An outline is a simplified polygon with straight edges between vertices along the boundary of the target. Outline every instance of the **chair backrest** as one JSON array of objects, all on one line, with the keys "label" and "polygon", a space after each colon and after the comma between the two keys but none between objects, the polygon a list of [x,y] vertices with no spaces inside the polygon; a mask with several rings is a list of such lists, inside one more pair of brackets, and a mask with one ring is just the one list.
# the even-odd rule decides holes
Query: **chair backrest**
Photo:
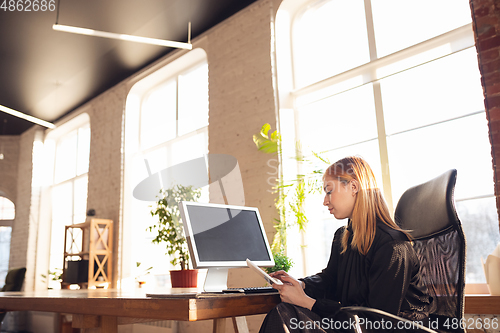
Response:
[{"label": "chair backrest", "polygon": [[405,230],[409,230],[413,238],[414,246],[420,261],[420,275],[423,284],[427,286],[428,292],[434,298],[430,312],[433,316],[442,320],[446,318],[457,318],[461,320],[464,315],[464,297],[466,253],[466,242],[461,223],[456,212],[454,200],[454,191],[457,174],[457,170],[453,169],[427,182],[409,189],[402,195],[396,207],[395,216],[396,223]]},{"label": "chair backrest", "polygon": [[5,279],[5,284],[2,288],[1,291],[20,291],[22,287],[24,281],[26,270],[26,268],[15,268],[17,269],[13,269],[9,270],[7,275]]}]

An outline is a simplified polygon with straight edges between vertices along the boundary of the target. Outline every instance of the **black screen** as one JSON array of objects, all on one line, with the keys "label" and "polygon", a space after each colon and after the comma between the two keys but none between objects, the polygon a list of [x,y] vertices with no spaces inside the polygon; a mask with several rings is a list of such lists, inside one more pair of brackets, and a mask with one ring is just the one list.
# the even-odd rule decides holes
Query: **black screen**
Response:
[{"label": "black screen", "polygon": [[199,259],[202,262],[244,261],[248,258],[254,261],[268,261],[270,259],[264,238],[265,236],[261,229],[256,211],[213,207],[194,206],[189,205],[187,208],[197,250]]}]

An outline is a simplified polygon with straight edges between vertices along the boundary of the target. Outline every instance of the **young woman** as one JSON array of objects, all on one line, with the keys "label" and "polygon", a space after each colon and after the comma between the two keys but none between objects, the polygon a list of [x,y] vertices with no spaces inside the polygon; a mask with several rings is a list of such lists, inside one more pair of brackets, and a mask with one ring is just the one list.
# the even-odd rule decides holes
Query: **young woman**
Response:
[{"label": "young woman", "polygon": [[[334,331],[332,321],[347,320],[346,314],[341,312],[340,307],[357,305],[379,309],[412,320],[421,321],[426,320],[431,299],[421,285],[419,277],[419,262],[411,244],[410,236],[393,221],[381,192],[377,186],[373,172],[365,160],[358,157],[347,157],[336,162],[327,168],[323,176],[323,187],[325,195],[323,204],[336,219],[348,219],[348,225],[337,230],[334,237],[329,261],[326,268],[320,273],[298,280],[283,271],[276,272],[271,275],[282,280],[283,285],[273,285],[279,292],[283,302],[268,314],[259,332],[315,332]],[[308,322],[324,323],[326,327],[311,326]],[[333,320],[322,320],[328,318]]]}]

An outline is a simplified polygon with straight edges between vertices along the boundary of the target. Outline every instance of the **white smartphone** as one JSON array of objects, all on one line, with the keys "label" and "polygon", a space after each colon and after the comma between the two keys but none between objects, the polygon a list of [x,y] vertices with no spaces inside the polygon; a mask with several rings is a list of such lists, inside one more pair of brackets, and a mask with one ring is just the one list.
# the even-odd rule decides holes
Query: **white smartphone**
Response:
[{"label": "white smartphone", "polygon": [[256,272],[266,280],[269,284],[274,284],[272,283],[279,285],[283,285],[282,281],[278,279],[274,278],[270,276],[264,271],[256,265],[249,259],[247,258],[246,260],[247,266],[254,270]]}]

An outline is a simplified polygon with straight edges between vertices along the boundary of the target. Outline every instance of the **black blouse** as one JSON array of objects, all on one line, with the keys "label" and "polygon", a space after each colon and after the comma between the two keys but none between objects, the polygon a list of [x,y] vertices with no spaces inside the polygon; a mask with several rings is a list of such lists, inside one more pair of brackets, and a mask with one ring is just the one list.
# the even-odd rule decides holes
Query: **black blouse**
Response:
[{"label": "black blouse", "polygon": [[[421,319],[428,316],[428,308],[432,298],[427,296],[425,288],[421,286],[419,275],[419,262],[411,243],[404,233],[392,229],[381,222],[378,222],[374,240],[367,254],[363,255],[349,246],[345,252],[341,255],[341,242],[343,234],[347,228],[343,227],[337,230],[332,244],[331,254],[327,267],[320,273],[304,278],[306,294],[317,300],[311,310],[322,317],[329,317],[335,315],[342,306],[364,306],[378,309],[410,319]],[[348,243],[352,242],[352,231]]]}]

